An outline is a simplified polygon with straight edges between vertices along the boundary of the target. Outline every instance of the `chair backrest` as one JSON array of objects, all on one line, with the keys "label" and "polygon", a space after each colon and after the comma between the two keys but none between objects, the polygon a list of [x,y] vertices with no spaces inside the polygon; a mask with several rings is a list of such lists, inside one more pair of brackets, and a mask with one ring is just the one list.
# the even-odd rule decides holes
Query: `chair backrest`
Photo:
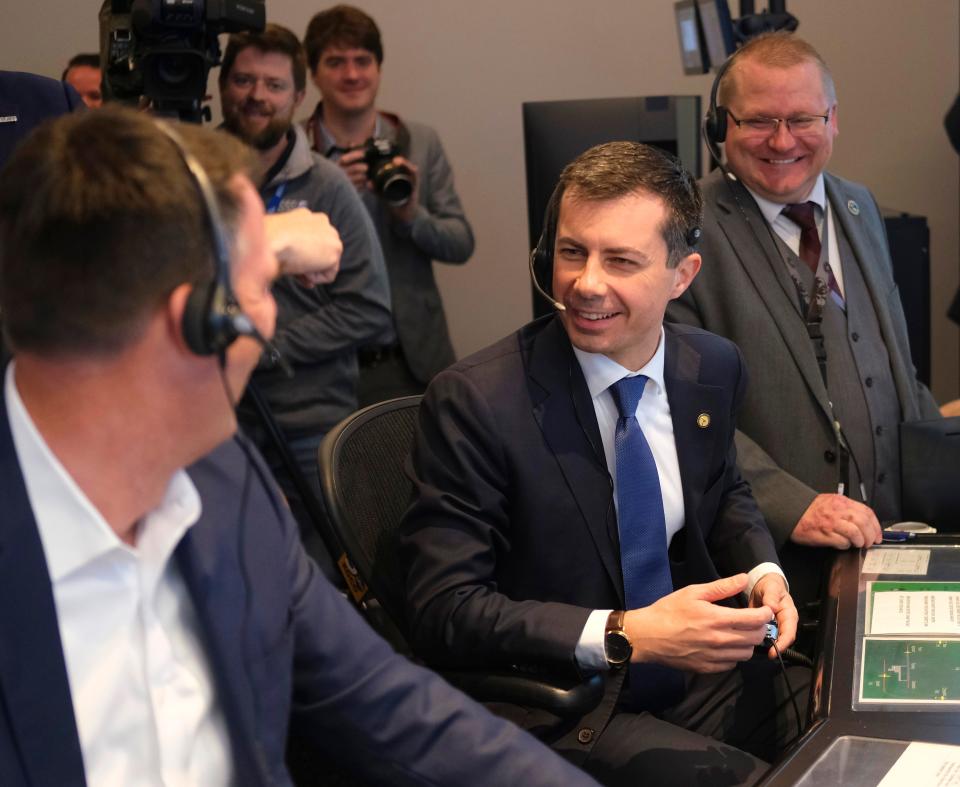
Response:
[{"label": "chair backrest", "polygon": [[321,485],[332,525],[343,546],[345,553],[382,608],[400,629],[404,631],[404,572],[399,556],[399,525],[412,499],[413,485],[405,473],[405,462],[413,441],[422,396],[407,396],[372,405],[351,415],[327,434],[320,446],[318,460]]}]

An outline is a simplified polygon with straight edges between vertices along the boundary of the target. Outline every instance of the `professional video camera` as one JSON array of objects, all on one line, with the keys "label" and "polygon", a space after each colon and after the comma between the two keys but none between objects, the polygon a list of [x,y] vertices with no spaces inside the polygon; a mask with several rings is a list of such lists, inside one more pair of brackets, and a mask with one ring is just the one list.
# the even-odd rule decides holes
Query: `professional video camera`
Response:
[{"label": "professional video camera", "polygon": [[263,30],[266,16],[264,0],[104,0],[100,12],[101,62],[106,98],[136,104],[145,98],[156,113],[198,123],[204,118],[209,119],[209,110],[202,107],[210,69],[220,63],[219,34]]},{"label": "professional video camera", "polygon": [[373,182],[374,189],[391,206],[400,207],[406,204],[412,195],[413,187],[412,173],[406,166],[395,164],[392,159],[401,153],[400,147],[393,144],[389,139],[372,137],[363,144],[364,160],[368,167],[368,179]]}]

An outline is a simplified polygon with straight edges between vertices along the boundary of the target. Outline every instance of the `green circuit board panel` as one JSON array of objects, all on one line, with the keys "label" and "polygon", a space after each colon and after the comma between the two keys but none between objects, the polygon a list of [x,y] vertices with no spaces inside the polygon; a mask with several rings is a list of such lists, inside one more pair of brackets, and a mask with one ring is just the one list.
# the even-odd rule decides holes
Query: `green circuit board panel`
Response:
[{"label": "green circuit board panel", "polygon": [[866,637],[863,642],[863,652],[860,691],[860,701],[865,702],[960,705],[960,639],[946,638],[898,639],[882,637]]}]

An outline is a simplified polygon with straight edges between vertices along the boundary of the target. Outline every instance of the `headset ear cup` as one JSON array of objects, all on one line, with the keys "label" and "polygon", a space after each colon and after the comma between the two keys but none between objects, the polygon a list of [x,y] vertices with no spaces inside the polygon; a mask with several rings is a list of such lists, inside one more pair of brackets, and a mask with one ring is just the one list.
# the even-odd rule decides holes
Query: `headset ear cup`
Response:
[{"label": "headset ear cup", "polygon": [[561,186],[558,184],[549,198],[545,212],[543,228],[540,237],[533,253],[534,276],[537,281],[548,281],[545,290],[549,293],[551,289],[549,283],[552,279],[552,273],[553,257],[557,228],[559,208],[562,192]]},{"label": "headset ear cup", "polygon": [[725,142],[728,124],[728,113],[725,107],[721,106],[717,106],[713,114],[712,125],[712,132],[711,137],[716,144]]},{"label": "headset ear cup", "polygon": [[716,143],[716,125],[716,114],[712,106],[706,114],[704,120],[704,133],[708,142],[712,143]]},{"label": "headset ear cup", "polygon": [[188,298],[184,309],[181,326],[184,340],[191,351],[197,355],[206,356],[214,354],[215,350],[210,335],[210,305],[217,282],[211,282],[194,286]]}]

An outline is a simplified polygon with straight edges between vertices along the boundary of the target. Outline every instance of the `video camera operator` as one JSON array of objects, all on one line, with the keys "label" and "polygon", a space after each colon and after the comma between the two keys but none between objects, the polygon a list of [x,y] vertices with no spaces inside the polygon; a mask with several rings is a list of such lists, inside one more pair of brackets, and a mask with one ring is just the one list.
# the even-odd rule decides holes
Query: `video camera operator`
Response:
[{"label": "video camera operator", "polygon": [[307,124],[315,151],[337,161],[357,188],[377,230],[387,264],[393,312],[393,326],[373,345],[360,350],[359,404],[363,406],[397,396],[422,393],[431,378],[455,360],[432,264],[433,260],[450,263],[465,263],[475,249],[473,235],[454,187],[453,176],[436,131],[423,124],[403,120],[376,107],[384,51],[376,21],[359,9],[339,4],[315,15],[309,24],[304,40],[310,72],[323,97]]}]

